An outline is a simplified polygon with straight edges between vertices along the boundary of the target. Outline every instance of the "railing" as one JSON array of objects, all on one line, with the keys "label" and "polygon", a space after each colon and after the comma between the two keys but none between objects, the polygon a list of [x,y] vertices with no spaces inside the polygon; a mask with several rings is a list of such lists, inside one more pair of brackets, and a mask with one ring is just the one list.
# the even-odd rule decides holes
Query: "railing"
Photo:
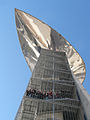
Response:
[{"label": "railing", "polygon": [[41,99],[46,100],[53,99],[53,95],[54,97],[54,99],[58,99],[67,98],[72,98],[72,96],[71,92],[65,91],[56,92],[54,91],[55,92],[51,91],[48,92],[44,91],[45,92],[34,90],[36,89],[28,89],[30,90],[26,90],[26,96],[31,97],[37,99]]}]

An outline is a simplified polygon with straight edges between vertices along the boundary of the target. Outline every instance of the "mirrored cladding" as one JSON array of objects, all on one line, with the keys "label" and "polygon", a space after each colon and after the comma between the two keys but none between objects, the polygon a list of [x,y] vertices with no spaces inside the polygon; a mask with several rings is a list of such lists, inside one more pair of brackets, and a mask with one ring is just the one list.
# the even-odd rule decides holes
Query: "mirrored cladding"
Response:
[{"label": "mirrored cladding", "polygon": [[86,72],[85,67],[85,65],[82,59],[78,53],[73,47],[62,35],[58,33],[53,29],[49,26],[38,19],[24,12],[17,9],[15,9],[15,12],[16,26],[19,38],[22,50],[25,58],[30,68],[32,72],[36,64],[39,57],[41,48],[53,50],[58,51],[64,51],[66,53],[70,67],[72,71],[72,72],[78,80],[82,83],[84,81]]}]

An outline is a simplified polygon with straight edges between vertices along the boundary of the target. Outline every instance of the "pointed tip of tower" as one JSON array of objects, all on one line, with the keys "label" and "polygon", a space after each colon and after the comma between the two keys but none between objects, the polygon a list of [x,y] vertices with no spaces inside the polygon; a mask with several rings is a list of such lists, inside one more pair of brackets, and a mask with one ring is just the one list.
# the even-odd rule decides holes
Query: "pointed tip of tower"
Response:
[{"label": "pointed tip of tower", "polygon": [[15,12],[22,11],[16,8],[15,9],[14,8]]},{"label": "pointed tip of tower", "polygon": [[15,13],[15,20],[16,18],[16,14],[19,13],[20,10],[16,8],[14,9]]},{"label": "pointed tip of tower", "polygon": [[16,7],[15,10],[14,8],[15,12],[17,11]]},{"label": "pointed tip of tower", "polygon": [[25,12],[19,9],[15,8],[14,11],[15,9],[15,13],[23,13]]},{"label": "pointed tip of tower", "polygon": [[14,9],[15,11],[15,13],[21,10],[18,9],[16,8]]}]

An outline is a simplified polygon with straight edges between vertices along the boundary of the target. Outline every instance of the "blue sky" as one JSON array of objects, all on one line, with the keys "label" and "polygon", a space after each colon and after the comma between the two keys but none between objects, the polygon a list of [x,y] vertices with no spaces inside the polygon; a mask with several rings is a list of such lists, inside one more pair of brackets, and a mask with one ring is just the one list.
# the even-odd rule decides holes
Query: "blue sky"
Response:
[{"label": "blue sky", "polygon": [[38,18],[48,24],[61,34],[72,44],[82,57],[86,65],[86,78],[83,84],[84,86],[87,90],[90,95],[90,0],[26,0],[14,0],[16,1],[12,0],[4,1],[6,0],[1,0],[0,3],[0,54],[0,103],[0,120],[12,120],[14,119],[19,106],[24,93],[28,83],[31,76],[31,73],[28,67],[21,50],[18,38],[16,29],[14,12],[14,8],[17,8],[26,12]]}]

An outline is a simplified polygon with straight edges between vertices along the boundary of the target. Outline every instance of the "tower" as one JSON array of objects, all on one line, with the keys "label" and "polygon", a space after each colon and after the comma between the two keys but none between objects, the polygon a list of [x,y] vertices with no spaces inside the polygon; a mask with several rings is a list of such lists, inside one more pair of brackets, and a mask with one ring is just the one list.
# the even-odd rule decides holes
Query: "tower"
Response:
[{"label": "tower", "polygon": [[[25,58],[32,72],[32,76],[29,82],[28,86],[26,90],[20,106],[16,116],[15,120],[85,120],[89,118],[89,113],[86,111],[90,108],[86,108],[86,104],[90,105],[89,99],[88,101],[86,97],[85,98],[86,95],[81,87],[83,82],[85,78],[85,65],[82,59],[78,53],[69,42],[65,40],[65,38],[50,27],[44,23],[32,16],[26,13],[16,9],[15,10],[16,26],[22,50]],[[85,101],[81,102],[83,98]]]}]

